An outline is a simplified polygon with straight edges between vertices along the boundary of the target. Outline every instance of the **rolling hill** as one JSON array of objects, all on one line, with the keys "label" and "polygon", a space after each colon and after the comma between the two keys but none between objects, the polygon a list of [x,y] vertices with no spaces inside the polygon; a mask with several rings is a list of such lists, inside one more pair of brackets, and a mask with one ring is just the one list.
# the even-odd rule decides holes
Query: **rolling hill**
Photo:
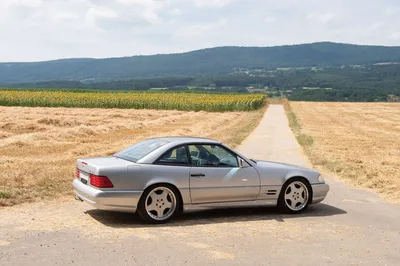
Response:
[{"label": "rolling hill", "polygon": [[265,47],[222,47],[205,49],[179,54],[167,54],[101,59],[66,59],[29,63],[0,63],[0,84],[6,84],[57,80],[80,81],[84,80],[97,81],[104,81],[166,76],[193,76],[226,74],[232,72],[234,68],[262,68],[269,69],[293,67],[328,66],[335,66],[357,64],[370,64],[382,62],[400,62],[400,47],[370,46],[323,42],[317,43],[285,46]]}]

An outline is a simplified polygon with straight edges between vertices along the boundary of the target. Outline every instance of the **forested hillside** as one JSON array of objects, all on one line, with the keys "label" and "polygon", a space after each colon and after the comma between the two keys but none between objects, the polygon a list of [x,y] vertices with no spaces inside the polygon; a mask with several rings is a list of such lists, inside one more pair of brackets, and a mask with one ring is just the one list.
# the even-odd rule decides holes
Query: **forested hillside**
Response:
[{"label": "forested hillside", "polygon": [[381,62],[400,62],[400,47],[366,46],[323,42],[319,43],[286,46],[268,47],[223,47],[206,49],[179,54],[158,55],[103,59],[68,59],[31,63],[0,63],[0,84],[36,82],[58,80],[95,82],[166,76],[213,76],[231,73],[237,68],[258,69],[270,69],[294,67],[306,67],[315,66],[322,67],[359,64],[371,64]]}]

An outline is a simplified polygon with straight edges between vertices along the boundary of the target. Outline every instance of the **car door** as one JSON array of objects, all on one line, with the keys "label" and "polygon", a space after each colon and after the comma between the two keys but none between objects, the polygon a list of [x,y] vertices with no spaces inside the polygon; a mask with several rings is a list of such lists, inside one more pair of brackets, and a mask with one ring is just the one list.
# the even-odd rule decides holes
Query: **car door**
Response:
[{"label": "car door", "polygon": [[150,179],[153,183],[169,183],[175,185],[180,191],[183,199],[185,203],[189,203],[190,199],[189,181],[190,171],[191,166],[189,162],[186,145],[181,145],[172,148],[167,151],[157,159],[154,163],[150,165],[142,164],[142,168],[144,173],[149,179],[144,178],[143,177],[143,181]]},{"label": "car door", "polygon": [[193,204],[204,203],[243,201],[255,200],[259,194],[260,188],[260,179],[257,171],[252,166],[244,167],[239,167],[238,156],[229,151],[222,146],[210,144],[193,144],[188,146],[191,164],[190,175],[190,189],[191,199]]}]

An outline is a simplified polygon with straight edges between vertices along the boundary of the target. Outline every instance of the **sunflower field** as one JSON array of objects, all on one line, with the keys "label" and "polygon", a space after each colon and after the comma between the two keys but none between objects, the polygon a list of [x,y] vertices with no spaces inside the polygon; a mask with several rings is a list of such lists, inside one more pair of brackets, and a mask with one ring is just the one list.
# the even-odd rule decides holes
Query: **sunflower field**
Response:
[{"label": "sunflower field", "polygon": [[190,111],[246,111],[258,109],[266,103],[266,96],[261,94],[225,94],[203,93],[179,92],[115,92],[93,91],[80,91],[32,90],[0,90],[0,106],[7,106],[49,107],[72,107],[95,108],[106,108],[159,109],[170,109]]}]

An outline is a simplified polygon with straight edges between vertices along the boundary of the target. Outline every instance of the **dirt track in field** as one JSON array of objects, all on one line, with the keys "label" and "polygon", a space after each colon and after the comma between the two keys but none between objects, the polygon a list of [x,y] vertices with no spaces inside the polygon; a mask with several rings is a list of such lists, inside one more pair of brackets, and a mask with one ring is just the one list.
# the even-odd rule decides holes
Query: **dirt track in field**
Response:
[{"label": "dirt track in field", "polygon": [[[351,188],[334,178],[330,178],[331,191],[328,197],[323,203],[311,206],[307,211],[300,215],[278,215],[273,208],[249,208],[197,211],[186,213],[169,224],[154,226],[144,225],[133,215],[99,211],[91,209],[88,205],[68,199],[64,201],[28,204],[0,209],[0,265],[30,265],[34,264],[49,265],[106,265],[110,264],[117,265],[261,265],[273,264],[314,265],[332,264],[337,265],[362,264],[367,265],[398,265],[400,258],[400,206],[384,202],[374,193],[366,190]],[[282,161],[304,165],[309,165],[289,128],[283,108],[279,105],[271,105],[257,129],[244,141],[239,150],[250,157]]]}]

